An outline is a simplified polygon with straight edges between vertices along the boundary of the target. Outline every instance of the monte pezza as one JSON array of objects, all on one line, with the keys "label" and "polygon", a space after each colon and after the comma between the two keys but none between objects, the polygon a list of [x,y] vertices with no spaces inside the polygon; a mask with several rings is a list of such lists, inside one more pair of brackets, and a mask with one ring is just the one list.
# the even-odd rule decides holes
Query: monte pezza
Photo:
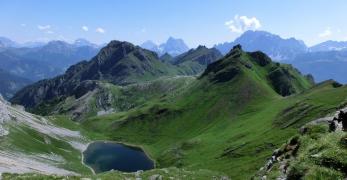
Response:
[{"label": "monte pezza", "polygon": [[114,84],[123,85],[151,80],[160,77],[177,75],[178,71],[171,65],[160,61],[156,53],[146,50],[127,42],[115,41],[111,41],[106,47],[102,48],[98,54],[89,61],[83,61],[74,65],[67,69],[66,73],[53,79],[43,80],[27,87],[18,92],[12,100],[12,102],[21,104],[27,107],[33,107],[45,101],[48,101],[59,98],[73,95],[79,97],[90,90],[93,90],[97,85],[97,81],[102,81],[109,82]]}]

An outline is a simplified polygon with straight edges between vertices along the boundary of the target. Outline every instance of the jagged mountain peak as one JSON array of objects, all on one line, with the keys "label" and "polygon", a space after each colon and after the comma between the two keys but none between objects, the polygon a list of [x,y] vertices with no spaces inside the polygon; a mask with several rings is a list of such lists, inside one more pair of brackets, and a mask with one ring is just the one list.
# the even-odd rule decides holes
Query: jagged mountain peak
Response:
[{"label": "jagged mountain peak", "polygon": [[100,51],[96,56],[99,61],[102,61],[106,59],[113,59],[113,60],[117,59],[121,59],[125,57],[130,53],[133,52],[133,55],[140,59],[141,60],[148,60],[148,56],[152,56],[158,59],[158,55],[156,53],[149,50],[144,49],[138,46],[136,46],[131,43],[124,41],[120,41],[114,40],[109,43],[103,48]]},{"label": "jagged mountain peak", "polygon": [[166,52],[173,56],[176,56],[185,52],[189,50],[189,48],[182,39],[175,38],[171,37],[169,37],[167,41],[159,46],[159,51],[160,49],[161,53],[165,53]]},{"label": "jagged mountain peak", "polygon": [[195,49],[209,49],[204,45],[200,45]]},{"label": "jagged mountain peak", "polygon": [[264,31],[254,31],[250,30],[243,33],[240,37],[236,38],[233,42],[225,43],[216,45],[215,47],[224,54],[230,51],[233,46],[237,44],[241,44],[246,51],[262,51],[267,54],[272,58],[278,60],[285,60],[290,59],[301,53],[307,52],[308,48],[303,41],[292,38],[286,39],[282,38],[278,35],[272,34],[268,32]]},{"label": "jagged mountain peak", "polygon": [[184,42],[183,39],[179,38],[175,38],[171,36],[167,39],[166,43],[177,42],[183,43]]},{"label": "jagged mountain peak", "polygon": [[159,45],[150,40],[145,41],[145,42],[140,45],[142,48],[156,52],[159,56],[163,55],[166,53],[170,54],[172,56],[176,56],[181,54],[189,50],[189,48],[182,39],[171,37],[170,37],[165,41],[167,42],[162,43]]},{"label": "jagged mountain peak", "polygon": [[127,51],[130,51],[135,49],[135,45],[132,44],[128,42],[124,41],[113,40],[111,41],[104,47],[103,47],[101,51],[106,50],[114,50],[120,48],[121,48]]}]

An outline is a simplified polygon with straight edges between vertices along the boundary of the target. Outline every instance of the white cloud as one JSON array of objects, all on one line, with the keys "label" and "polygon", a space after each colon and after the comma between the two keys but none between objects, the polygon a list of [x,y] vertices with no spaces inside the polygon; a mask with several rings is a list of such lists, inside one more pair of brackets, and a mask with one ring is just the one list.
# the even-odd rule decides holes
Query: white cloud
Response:
[{"label": "white cloud", "polygon": [[23,26],[21,27],[26,27],[26,24],[23,23],[19,25]]},{"label": "white cloud", "polygon": [[50,34],[54,34],[54,32],[50,30],[49,30],[44,33]]},{"label": "white cloud", "polygon": [[260,28],[261,26],[261,24],[259,20],[255,17],[251,17],[235,15],[233,20],[232,20],[225,22],[225,25],[233,32],[238,33],[242,33],[248,30],[255,30]]},{"label": "white cloud", "polygon": [[327,28],[323,31],[323,32],[318,35],[320,38],[326,38],[332,36],[332,32],[330,27],[329,27]]},{"label": "white cloud", "polygon": [[100,27],[96,29],[96,32],[104,34],[102,33],[105,33],[105,30],[102,28]]},{"label": "white cloud", "polygon": [[49,25],[39,25],[37,26],[39,30],[46,30],[51,28],[51,26]]},{"label": "white cloud", "polygon": [[83,26],[81,27],[83,31],[88,31],[90,29],[86,26]]}]

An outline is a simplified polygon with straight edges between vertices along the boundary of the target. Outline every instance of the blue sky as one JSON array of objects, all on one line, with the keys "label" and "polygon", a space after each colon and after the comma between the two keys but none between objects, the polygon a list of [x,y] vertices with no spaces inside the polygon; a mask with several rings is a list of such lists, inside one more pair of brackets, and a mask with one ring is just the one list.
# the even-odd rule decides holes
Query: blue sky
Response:
[{"label": "blue sky", "polygon": [[0,25],[0,36],[4,36],[20,42],[31,41],[44,41],[56,39],[71,41],[77,38],[85,38],[93,42],[100,43],[108,42],[113,39],[124,40],[139,44],[146,40],[152,40],[158,43],[163,42],[170,36],[184,39],[191,48],[201,44],[211,46],[219,42],[231,41],[240,35],[244,30],[251,29],[265,30],[287,38],[292,37],[304,40],[309,46],[329,39],[338,40],[347,40],[347,24],[345,20],[347,16],[347,1],[343,0],[265,0],[157,0],[54,0],[45,1],[40,0],[0,0]]}]

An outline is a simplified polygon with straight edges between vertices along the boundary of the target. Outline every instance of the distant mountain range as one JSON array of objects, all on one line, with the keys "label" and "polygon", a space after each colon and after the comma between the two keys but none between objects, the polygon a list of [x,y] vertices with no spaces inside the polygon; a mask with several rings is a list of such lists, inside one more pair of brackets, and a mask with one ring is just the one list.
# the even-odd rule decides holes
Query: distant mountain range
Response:
[{"label": "distant mountain range", "polygon": [[308,49],[304,42],[294,38],[284,39],[277,35],[275,35],[265,31],[253,31],[249,30],[244,33],[234,41],[215,45],[215,48],[219,50],[223,54],[227,54],[234,45],[241,44],[245,51],[261,51],[267,54],[272,58],[276,60],[281,60],[290,59],[296,56],[297,54],[306,52]]},{"label": "distant mountain range", "polygon": [[158,45],[153,42],[149,40],[140,45],[141,47],[155,52],[159,54],[157,55],[162,55],[166,53],[170,54],[172,56],[176,56],[181,54],[189,50],[189,48],[182,39],[178,39],[171,37],[170,36],[166,42],[159,45]]},{"label": "distant mountain range", "polygon": [[19,76],[35,81],[56,76],[56,75],[61,74],[71,65],[83,60],[89,59],[97,54],[100,48],[100,47],[85,40],[80,39],[72,44],[62,41],[52,41],[40,46],[37,43],[36,47],[19,47],[14,42],[7,39],[2,38],[2,44],[6,44],[5,47],[0,50],[0,67],[15,75]]},{"label": "distant mountain range", "polygon": [[73,44],[75,47],[79,47],[88,46],[98,48],[102,47],[104,45],[99,45],[92,43],[85,39],[81,38],[77,39],[76,39]]},{"label": "distant mountain range", "polygon": [[313,75],[316,81],[319,82],[330,79],[333,79],[341,83],[347,83],[347,49],[342,51],[324,51],[310,52],[299,54],[293,59],[289,61],[285,61],[286,63],[290,63],[304,73],[308,73]]},{"label": "distant mountain range", "polygon": [[25,86],[33,82],[29,80],[12,74],[2,69],[0,69],[0,83],[1,81],[0,89],[0,93],[3,97],[7,99],[11,98],[14,94],[16,92]]},{"label": "distant mountain range", "polygon": [[6,48],[7,47],[18,47],[19,45],[19,44],[15,42],[8,38],[4,37],[0,37],[0,47]]},{"label": "distant mountain range", "polygon": [[78,39],[72,44],[62,41],[52,41],[47,43],[33,42],[22,44],[17,43],[7,38],[1,37],[0,40],[0,80],[1,84],[0,89],[0,93],[7,99],[11,98],[16,92],[25,86],[33,82],[44,79],[54,77],[60,74],[63,74],[68,67],[80,61],[88,59],[96,55],[100,48],[100,47],[83,39]]},{"label": "distant mountain range", "polygon": [[311,47],[308,49],[312,52],[325,51],[334,51],[347,50],[347,41],[336,41],[328,40],[330,41],[326,41]]},{"label": "distant mountain range", "polygon": [[[40,47],[45,45],[49,43],[50,42],[36,41],[32,41],[21,43],[16,42],[8,38],[4,37],[0,37],[0,47],[7,48],[31,48]],[[104,46],[104,44],[99,45],[92,43],[87,40],[82,38],[78,38],[73,42],[69,44],[76,46],[77,47],[85,46],[100,47]],[[62,41],[60,40],[52,40],[55,41]]]}]

